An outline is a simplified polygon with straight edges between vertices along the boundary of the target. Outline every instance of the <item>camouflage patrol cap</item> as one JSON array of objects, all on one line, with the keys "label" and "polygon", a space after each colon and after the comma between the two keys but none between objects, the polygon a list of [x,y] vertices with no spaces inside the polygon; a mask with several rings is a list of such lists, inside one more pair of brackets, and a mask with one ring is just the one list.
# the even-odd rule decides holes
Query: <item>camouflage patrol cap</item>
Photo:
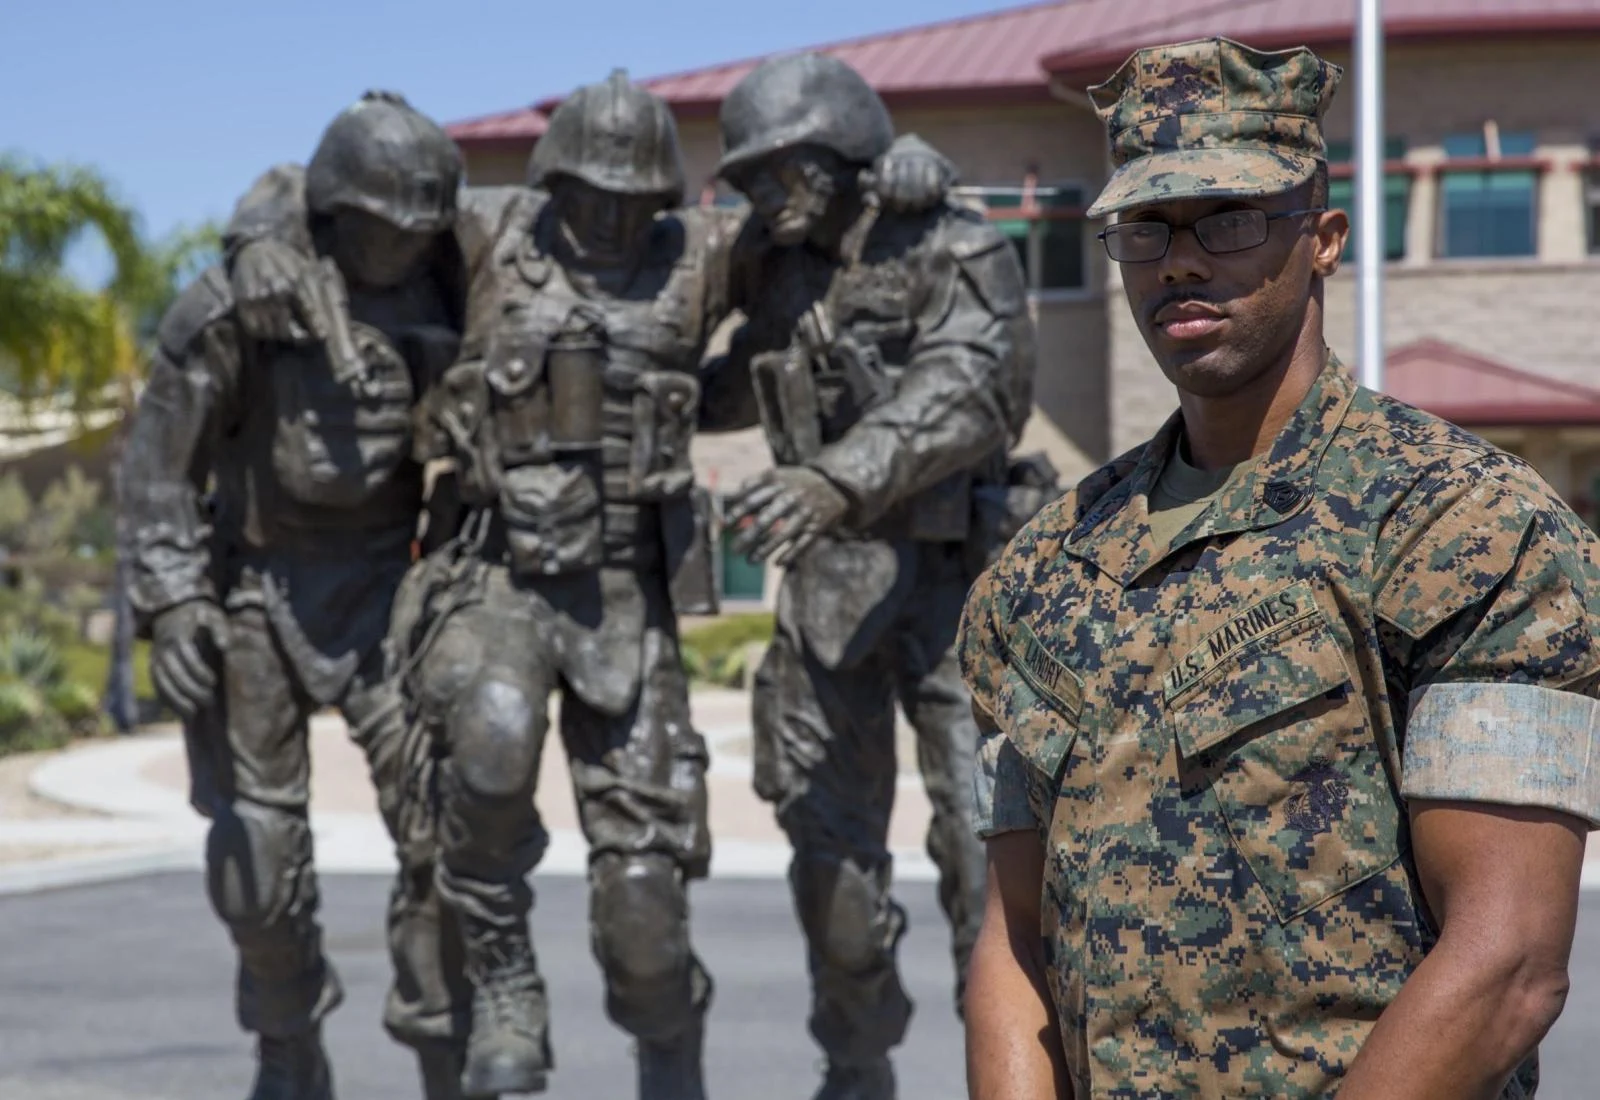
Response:
[{"label": "camouflage patrol cap", "polygon": [[1326,156],[1321,121],[1344,72],[1306,48],[1265,53],[1225,38],[1214,37],[1142,49],[1131,56],[1111,79],[1087,90],[1107,128],[1115,172],[1087,214],[1093,218],[1144,203],[1227,196],[1262,197],[1284,193],[1307,181]]}]

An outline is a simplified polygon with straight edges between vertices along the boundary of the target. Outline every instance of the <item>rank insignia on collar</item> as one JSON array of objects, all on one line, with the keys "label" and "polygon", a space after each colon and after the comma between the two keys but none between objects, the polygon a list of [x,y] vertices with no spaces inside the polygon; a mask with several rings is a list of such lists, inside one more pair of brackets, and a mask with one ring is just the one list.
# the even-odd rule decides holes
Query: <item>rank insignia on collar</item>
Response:
[{"label": "rank insignia on collar", "polygon": [[1281,515],[1289,513],[1300,503],[1303,493],[1300,487],[1290,482],[1274,481],[1267,484],[1263,492],[1264,502]]}]

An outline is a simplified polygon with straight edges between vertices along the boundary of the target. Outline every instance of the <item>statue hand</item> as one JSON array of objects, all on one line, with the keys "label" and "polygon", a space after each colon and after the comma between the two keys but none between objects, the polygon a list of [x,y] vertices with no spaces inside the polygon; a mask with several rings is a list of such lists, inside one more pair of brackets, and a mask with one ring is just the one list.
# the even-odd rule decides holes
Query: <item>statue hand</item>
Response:
[{"label": "statue hand", "polygon": [[880,197],[886,209],[903,212],[916,212],[941,205],[959,178],[955,164],[934,148],[915,135],[902,135],[875,163],[869,173],[869,187]]},{"label": "statue hand", "polygon": [[231,282],[240,324],[247,335],[258,340],[291,343],[304,343],[325,337],[325,326],[310,286],[314,273],[314,262],[283,242],[272,239],[261,239],[245,244],[234,261]]},{"label": "statue hand", "polygon": [[211,600],[197,599],[177,605],[159,614],[153,625],[153,642],[150,663],[151,678],[162,699],[186,721],[213,701],[217,691],[223,650],[226,644],[227,624],[223,611]]},{"label": "statue hand", "polygon": [[819,536],[837,527],[845,519],[850,507],[849,497],[825,476],[807,467],[793,466],[768,471],[740,490],[729,513],[729,521],[740,530],[733,543],[734,551],[759,561],[772,557],[774,564],[784,568],[797,559]]}]

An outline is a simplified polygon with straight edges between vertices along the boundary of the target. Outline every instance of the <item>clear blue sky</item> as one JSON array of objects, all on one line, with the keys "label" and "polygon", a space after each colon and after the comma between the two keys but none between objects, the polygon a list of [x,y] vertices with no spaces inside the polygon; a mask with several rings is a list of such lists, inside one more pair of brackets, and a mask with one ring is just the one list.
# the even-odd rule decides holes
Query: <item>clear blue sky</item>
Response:
[{"label": "clear blue sky", "polygon": [[107,174],[155,235],[208,218],[224,218],[252,177],[274,162],[307,159],[324,125],[367,87],[393,87],[442,123],[510,109],[603,77],[616,65],[643,77],[1011,6],[1006,0],[710,0],[430,0],[8,0],[0,17],[0,150],[94,165]]}]

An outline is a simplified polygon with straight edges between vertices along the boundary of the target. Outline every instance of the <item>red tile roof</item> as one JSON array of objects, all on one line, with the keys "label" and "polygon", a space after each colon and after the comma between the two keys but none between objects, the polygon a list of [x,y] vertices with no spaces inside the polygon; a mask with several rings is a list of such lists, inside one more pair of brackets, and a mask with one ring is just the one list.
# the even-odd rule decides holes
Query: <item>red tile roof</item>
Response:
[{"label": "red tile roof", "polygon": [[1440,340],[1423,339],[1391,352],[1385,369],[1384,392],[1400,400],[1467,428],[1515,425],[1600,425],[1600,390],[1522,371],[1474,354]]},{"label": "red tile roof", "polygon": [[[1359,5],[1356,0],[1147,0],[1136,5],[1122,0],[1064,1],[1082,11],[1072,41],[1041,49],[1039,66],[1067,83],[1081,87],[1105,78],[1135,50],[1158,41],[1177,41],[1220,34],[1266,49],[1306,45],[1318,48],[1351,43]],[[1388,41],[1518,34],[1600,32],[1600,0],[1385,0],[1382,13]]]},{"label": "red tile roof", "polygon": [[[894,105],[1020,101],[1047,98],[1048,73],[1080,87],[1104,78],[1132,51],[1151,42],[1222,33],[1268,48],[1294,44],[1324,45],[1347,42],[1353,33],[1356,0],[1055,0],[816,47],[834,54],[856,67]],[[1384,21],[1391,38],[1600,31],[1600,0],[1386,0]],[[682,114],[711,113],[730,89],[762,59],[754,58],[643,81]],[[459,141],[470,144],[536,139],[544,130],[546,113],[561,101],[556,96],[525,108],[454,124],[447,129]]]}]

